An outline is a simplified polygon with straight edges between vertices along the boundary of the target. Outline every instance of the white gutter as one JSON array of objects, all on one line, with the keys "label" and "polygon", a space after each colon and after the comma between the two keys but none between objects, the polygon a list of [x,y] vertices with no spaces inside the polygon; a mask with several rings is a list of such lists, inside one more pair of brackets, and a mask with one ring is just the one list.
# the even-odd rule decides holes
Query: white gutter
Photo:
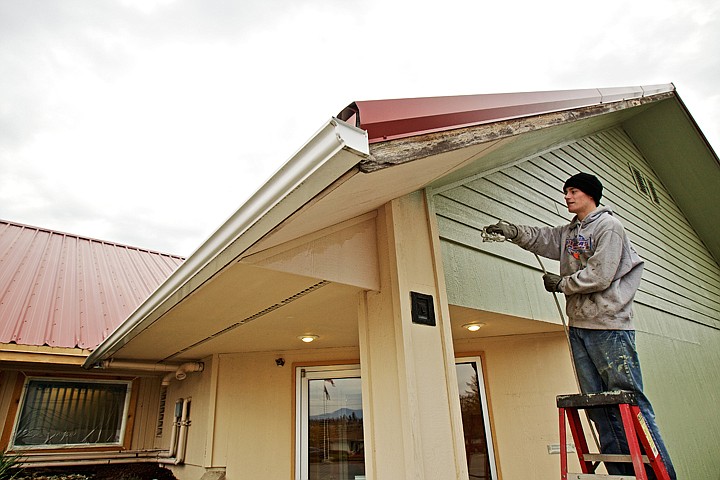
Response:
[{"label": "white gutter", "polygon": [[[366,132],[334,118],[325,125],[233,215],[210,237],[115,330],[85,360],[83,367],[90,368],[101,360],[108,358],[208,279],[306,203],[369,155],[369,146]],[[232,245],[234,255],[229,258],[220,256]]]}]

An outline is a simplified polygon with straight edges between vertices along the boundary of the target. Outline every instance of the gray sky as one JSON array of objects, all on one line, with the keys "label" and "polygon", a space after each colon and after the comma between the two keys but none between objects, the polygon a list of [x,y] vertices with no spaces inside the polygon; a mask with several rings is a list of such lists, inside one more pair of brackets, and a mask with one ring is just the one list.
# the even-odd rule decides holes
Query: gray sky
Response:
[{"label": "gray sky", "polygon": [[354,100],[646,85],[673,83],[715,150],[720,152],[720,3],[715,0],[637,0],[633,2],[525,1],[321,0],[0,0],[0,219],[13,221],[180,255],[190,255],[326,121]]}]

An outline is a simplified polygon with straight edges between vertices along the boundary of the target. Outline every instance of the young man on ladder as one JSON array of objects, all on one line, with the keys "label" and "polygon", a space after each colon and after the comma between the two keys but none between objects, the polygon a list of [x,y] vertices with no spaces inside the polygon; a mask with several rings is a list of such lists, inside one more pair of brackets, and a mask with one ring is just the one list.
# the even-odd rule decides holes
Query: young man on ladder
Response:
[{"label": "young man on ladder", "polygon": [[[566,297],[566,310],[569,321],[569,338],[576,372],[582,393],[597,393],[606,391],[623,390],[635,392],[639,406],[671,479],[676,479],[675,471],[656,424],[652,406],[644,394],[640,366],[636,349],[632,304],[642,276],[644,262],[636,253],[622,225],[609,208],[599,206],[603,188],[601,182],[591,174],[579,173],[567,179],[563,188],[565,201],[569,212],[576,215],[569,224],[556,227],[536,227],[511,224],[503,221],[485,227],[484,231],[491,234],[499,234],[528,251],[560,262],[560,275],[546,274],[542,277],[546,291],[564,293]],[[605,454],[628,454],[628,447],[618,409],[589,409],[590,417],[598,429],[601,452]],[[632,465],[620,463],[605,463],[608,473],[616,475],[633,474]]]}]

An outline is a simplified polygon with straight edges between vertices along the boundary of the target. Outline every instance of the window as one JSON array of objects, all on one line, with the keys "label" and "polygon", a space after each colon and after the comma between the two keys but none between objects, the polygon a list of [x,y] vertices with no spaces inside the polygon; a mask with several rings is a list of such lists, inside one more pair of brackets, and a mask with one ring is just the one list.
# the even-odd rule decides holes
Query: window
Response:
[{"label": "window", "polygon": [[456,359],[456,364],[464,438],[470,480],[497,480],[497,474],[494,456],[488,410],[480,357],[472,357]]},{"label": "window", "polygon": [[327,366],[325,367],[304,367],[296,369],[297,405],[296,480],[365,480],[365,472],[363,417],[360,371],[359,366]]},{"label": "window", "polygon": [[26,382],[21,400],[20,412],[17,418],[13,436],[13,448],[56,448],[62,446],[79,446],[122,445],[125,421],[127,417],[131,387],[131,381],[72,380],[29,377]]}]

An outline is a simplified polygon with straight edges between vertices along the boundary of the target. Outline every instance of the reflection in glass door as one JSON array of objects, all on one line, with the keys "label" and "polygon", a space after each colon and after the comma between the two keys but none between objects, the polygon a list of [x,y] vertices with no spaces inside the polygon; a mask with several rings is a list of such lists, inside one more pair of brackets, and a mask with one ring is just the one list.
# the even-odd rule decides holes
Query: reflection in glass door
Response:
[{"label": "reflection in glass door", "polygon": [[358,366],[334,366],[332,367],[306,367],[297,369],[298,429],[296,478],[303,480],[365,480],[365,473],[362,402],[360,372]]},{"label": "reflection in glass door", "polygon": [[480,357],[456,359],[456,364],[465,446],[470,480],[496,480],[497,476],[493,449],[488,410]]}]

